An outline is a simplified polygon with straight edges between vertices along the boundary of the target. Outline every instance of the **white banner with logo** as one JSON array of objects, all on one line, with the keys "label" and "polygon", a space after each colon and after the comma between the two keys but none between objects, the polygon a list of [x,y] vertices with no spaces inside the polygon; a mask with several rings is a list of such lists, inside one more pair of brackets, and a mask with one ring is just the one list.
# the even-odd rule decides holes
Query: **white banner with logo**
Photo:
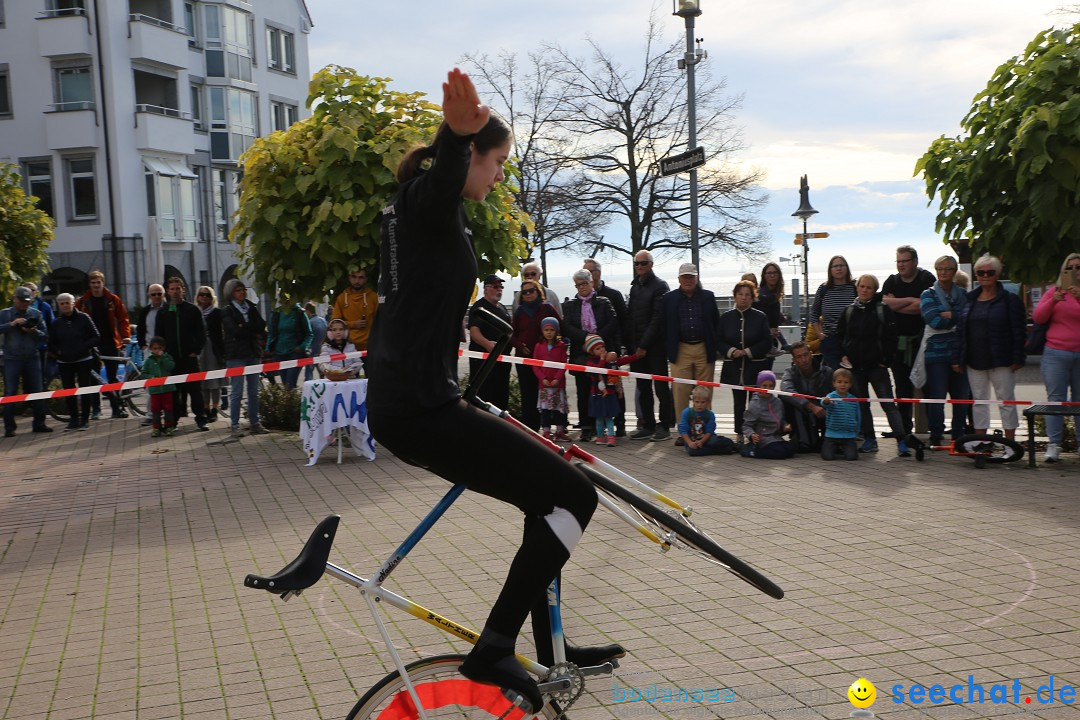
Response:
[{"label": "white banner with logo", "polygon": [[367,424],[366,389],[367,379],[346,381],[313,380],[305,382],[302,389],[300,434],[309,460],[308,465],[314,465],[323,449],[327,446],[338,428],[348,428],[350,443],[358,456],[375,460],[375,445]]}]

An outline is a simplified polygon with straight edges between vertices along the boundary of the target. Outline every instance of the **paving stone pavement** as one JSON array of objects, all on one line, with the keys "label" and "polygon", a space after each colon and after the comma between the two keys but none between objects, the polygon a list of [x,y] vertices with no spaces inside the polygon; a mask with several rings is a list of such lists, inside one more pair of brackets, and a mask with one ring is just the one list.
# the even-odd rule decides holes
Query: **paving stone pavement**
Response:
[{"label": "paving stone pavement", "polygon": [[[1080,552],[1080,461],[1072,453],[1059,465],[1028,469],[1025,462],[976,470],[968,460],[934,455],[921,464],[883,451],[850,464],[802,456],[786,462],[733,457],[691,458],[669,443],[626,442],[596,451],[621,468],[695,508],[697,521],[731,551],[754,564],[787,590],[786,599],[776,602],[695,555],[662,554],[601,509],[564,573],[567,632],[576,644],[620,640],[630,650],[615,678],[596,679],[571,713],[572,718],[848,717],[847,687],[860,676],[878,685],[877,717],[1080,717],[1075,705],[1035,703],[1033,693],[1053,676],[1056,687],[1080,685],[1080,596],[1076,589]],[[174,438],[153,439],[135,420],[94,422],[90,431],[0,440],[0,521],[0,717],[13,719],[344,718],[358,696],[388,671],[388,661],[361,598],[350,587],[325,579],[289,604],[241,586],[246,572],[273,573],[294,556],[318,520],[332,512],[343,517],[331,559],[365,576],[383,560],[446,489],[445,482],[384,453],[373,463],[349,456],[338,466],[331,451],[309,469],[296,435],[280,432],[232,441],[219,422],[210,433],[195,433],[190,423]],[[389,587],[472,628],[481,627],[520,534],[520,517],[500,504],[467,492],[392,576]],[[893,704],[891,687],[967,683],[969,675],[984,687],[1020,680],[1019,704]],[[468,648],[448,635],[395,611],[389,624],[406,660]],[[654,687],[661,691],[724,690],[719,699],[619,702]],[[483,437],[461,451],[461,462],[512,477],[515,470],[483,467]]]}]

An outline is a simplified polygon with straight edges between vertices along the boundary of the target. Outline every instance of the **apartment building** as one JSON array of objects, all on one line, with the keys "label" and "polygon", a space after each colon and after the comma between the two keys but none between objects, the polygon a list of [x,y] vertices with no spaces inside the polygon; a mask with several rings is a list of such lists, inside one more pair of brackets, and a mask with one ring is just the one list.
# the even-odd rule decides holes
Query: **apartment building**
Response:
[{"label": "apartment building", "polygon": [[131,305],[144,303],[146,285],[176,274],[190,286],[204,284],[218,288],[237,273],[237,259],[227,235],[239,193],[239,158],[256,137],[284,128],[308,114],[304,106],[310,74],[307,49],[312,17],[302,0],[0,0],[0,160],[19,166],[25,188],[56,221],[56,238],[50,249],[52,272],[41,282],[44,295],[84,291],[89,270],[104,270],[109,287]]}]

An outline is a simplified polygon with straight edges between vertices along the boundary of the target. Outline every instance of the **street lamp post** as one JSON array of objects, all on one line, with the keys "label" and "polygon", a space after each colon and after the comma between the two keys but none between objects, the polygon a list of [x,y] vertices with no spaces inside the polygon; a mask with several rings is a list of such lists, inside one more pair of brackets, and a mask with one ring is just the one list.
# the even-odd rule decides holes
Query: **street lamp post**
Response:
[{"label": "street lamp post", "polygon": [[808,302],[806,303],[804,321],[804,327],[809,327],[811,307],[808,278],[809,237],[807,230],[807,222],[810,217],[818,213],[810,204],[808,197],[809,189],[807,176],[803,175],[800,180],[800,207],[791,215],[802,220],[803,224],[802,242],[803,248],[802,258],[803,262],[803,282]]},{"label": "street lamp post", "polygon": [[[707,52],[694,46],[695,40],[694,34],[695,18],[701,14],[700,0],[673,0],[673,15],[684,17],[686,32],[686,51],[683,58],[679,60],[679,68],[687,70],[688,116],[688,151],[693,150],[697,147],[695,66],[707,57]],[[699,266],[698,208],[698,188],[696,167],[690,170],[690,211],[691,261],[695,266]]]}]

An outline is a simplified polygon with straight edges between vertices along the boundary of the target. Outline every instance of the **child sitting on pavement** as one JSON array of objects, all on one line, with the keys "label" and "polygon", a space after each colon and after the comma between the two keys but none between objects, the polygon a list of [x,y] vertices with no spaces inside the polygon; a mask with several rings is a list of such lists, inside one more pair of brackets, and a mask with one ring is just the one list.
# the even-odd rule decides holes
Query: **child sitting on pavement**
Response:
[{"label": "child sitting on pavement", "polygon": [[678,424],[678,431],[688,455],[697,456],[717,454],[722,455],[734,454],[736,447],[733,440],[716,434],[716,422],[715,415],[708,407],[711,393],[707,387],[695,386],[691,393],[692,406],[684,409]]},{"label": "child sitting on pavement", "polygon": [[[794,456],[797,448],[794,442],[783,439],[782,435],[790,433],[792,427],[784,422],[784,408],[780,398],[767,392],[751,393],[750,400],[744,414],[744,423],[741,432],[749,441],[741,452],[743,457],[754,457],[762,459],[787,459]],[[762,370],[757,376],[757,385],[767,391],[775,390],[776,376],[771,370]]]},{"label": "child sitting on pavement", "polygon": [[[164,434],[168,436],[173,435],[176,422],[173,405],[173,394],[177,387],[172,384],[147,386],[150,403],[150,416],[152,420],[152,437],[158,437]],[[161,378],[169,376],[175,368],[175,361],[166,351],[166,340],[159,336],[153,336],[149,344],[149,355],[144,359],[141,375],[143,379]]]},{"label": "child sitting on pavement", "polygon": [[838,452],[842,453],[844,459],[851,461],[859,459],[856,439],[861,423],[861,409],[858,402],[842,399],[856,397],[850,393],[854,377],[851,371],[844,368],[839,368],[833,372],[833,383],[834,391],[821,400],[825,411],[825,431],[821,451],[822,459],[832,461]]}]

